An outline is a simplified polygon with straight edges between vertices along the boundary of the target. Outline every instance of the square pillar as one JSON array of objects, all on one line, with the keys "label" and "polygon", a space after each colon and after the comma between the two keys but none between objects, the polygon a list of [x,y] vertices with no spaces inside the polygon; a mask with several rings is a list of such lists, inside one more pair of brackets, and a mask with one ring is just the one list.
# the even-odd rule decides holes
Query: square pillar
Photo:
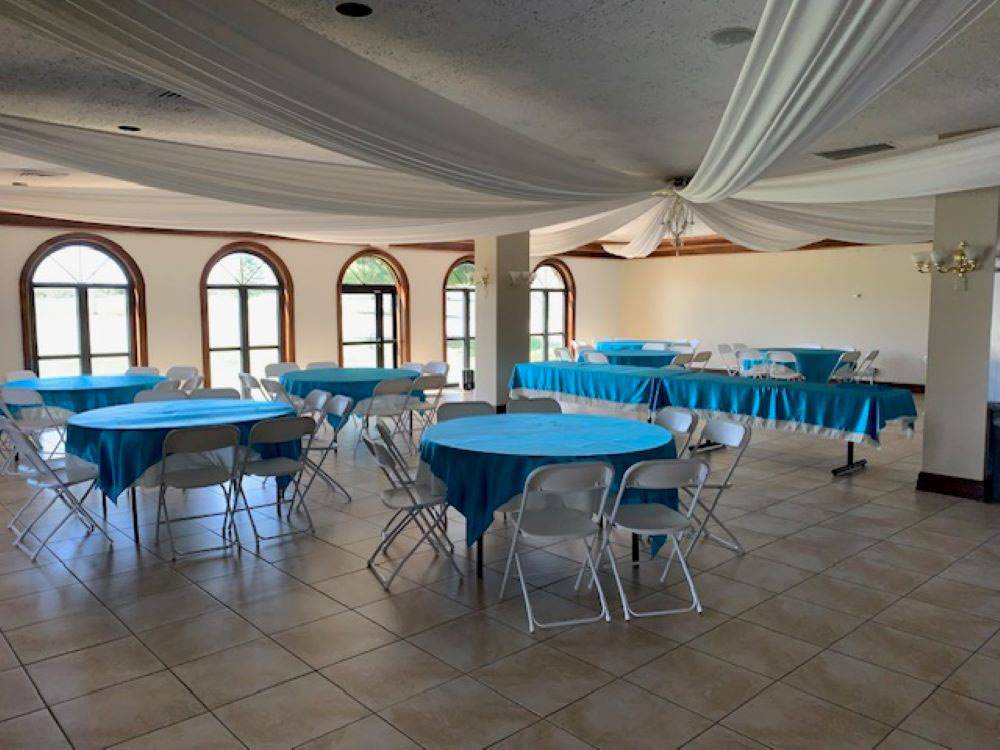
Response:
[{"label": "square pillar", "polygon": [[980,266],[967,276],[965,285],[957,284],[955,273],[930,273],[931,284],[922,472],[918,480],[918,489],[981,499],[984,491],[988,396],[996,246],[1000,232],[1000,188],[990,188],[938,196],[935,200],[934,251],[952,251],[962,240],[967,241]]},{"label": "square pillar", "polygon": [[529,232],[513,234],[475,239],[476,292],[475,297],[476,344],[476,398],[497,406],[506,405],[509,379],[515,363],[529,361],[529,301],[530,289],[527,275],[530,271]]}]

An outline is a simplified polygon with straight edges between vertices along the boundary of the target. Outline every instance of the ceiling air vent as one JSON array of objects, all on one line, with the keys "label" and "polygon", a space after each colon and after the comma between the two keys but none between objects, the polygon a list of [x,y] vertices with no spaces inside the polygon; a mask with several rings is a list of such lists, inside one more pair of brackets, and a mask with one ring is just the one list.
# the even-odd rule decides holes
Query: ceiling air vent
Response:
[{"label": "ceiling air vent", "polygon": [[839,161],[895,149],[894,146],[888,143],[875,143],[861,146],[843,149],[818,152],[814,155],[830,160]]},{"label": "ceiling air vent", "polygon": [[157,99],[165,100],[180,99],[184,97],[181,94],[170,90],[161,90],[155,94]]},{"label": "ceiling air vent", "polygon": [[18,176],[26,178],[50,178],[68,176],[69,172],[54,171],[28,168],[19,170]]}]

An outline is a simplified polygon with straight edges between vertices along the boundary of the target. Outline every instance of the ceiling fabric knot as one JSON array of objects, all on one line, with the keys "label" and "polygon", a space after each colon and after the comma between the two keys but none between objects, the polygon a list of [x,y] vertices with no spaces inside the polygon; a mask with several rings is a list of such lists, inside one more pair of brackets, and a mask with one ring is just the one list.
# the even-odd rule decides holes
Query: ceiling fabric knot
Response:
[{"label": "ceiling fabric knot", "polygon": [[[63,0],[58,3],[0,0],[0,13],[72,50],[216,109],[365,164],[348,165],[228,151],[0,116],[0,148],[121,179],[144,188],[77,191],[37,188],[0,188],[1,207],[63,218],[147,226],[265,232],[326,241],[390,243],[457,239],[530,230],[532,255],[553,255],[605,237],[634,222],[637,229],[629,243],[605,248],[623,257],[645,257],[670,233],[677,245],[693,216],[736,243],[763,250],[790,249],[822,238],[864,242],[909,242],[930,238],[932,212],[927,195],[1000,183],[1000,135],[988,134],[851,166],[786,177],[762,177],[782,157],[800,154],[938,51],[991,5],[995,0],[840,0],[768,0],[730,100],[699,169],[683,190],[662,190],[662,181],[615,170],[540,143],[375,64],[254,0]],[[940,169],[947,159],[962,159],[968,170]]]}]

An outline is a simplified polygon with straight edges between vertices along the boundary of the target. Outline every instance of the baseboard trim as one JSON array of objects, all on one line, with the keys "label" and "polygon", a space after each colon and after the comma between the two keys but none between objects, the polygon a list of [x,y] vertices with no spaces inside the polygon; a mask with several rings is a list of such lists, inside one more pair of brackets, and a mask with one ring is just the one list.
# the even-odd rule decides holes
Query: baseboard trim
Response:
[{"label": "baseboard trim", "polygon": [[984,481],[920,471],[915,488],[919,491],[931,492],[980,501],[985,501],[985,485]]}]

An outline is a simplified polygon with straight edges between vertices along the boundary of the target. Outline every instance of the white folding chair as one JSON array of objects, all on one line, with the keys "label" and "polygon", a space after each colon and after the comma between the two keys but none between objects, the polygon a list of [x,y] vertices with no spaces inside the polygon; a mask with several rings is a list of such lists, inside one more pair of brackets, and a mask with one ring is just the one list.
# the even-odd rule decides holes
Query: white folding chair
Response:
[{"label": "white folding chair", "polygon": [[[413,380],[410,391],[407,396],[405,407],[411,418],[410,428],[412,433],[413,424],[412,419],[416,417],[421,428],[429,427],[433,422],[438,407],[441,401],[446,383],[446,374],[424,374]],[[417,394],[424,394],[422,400]]]},{"label": "white folding chair", "polygon": [[576,343],[575,341],[574,347],[577,358],[585,360],[585,355],[589,352],[595,352],[597,351],[595,347],[582,342]]},{"label": "white folding chair", "polygon": [[[724,492],[732,487],[731,480],[751,440],[751,430],[749,426],[726,420],[709,418],[705,424],[700,435],[700,441],[704,443],[713,443],[735,451],[733,459],[722,480],[705,484],[703,488],[716,493],[710,501],[701,503],[703,514],[692,519],[697,523],[697,527],[685,551],[686,556],[703,535],[710,538],[717,543],[741,555],[746,552],[738,539],[718,517],[715,512],[720,499]],[[724,538],[708,530],[707,525],[710,520],[729,538]],[[695,446],[691,452],[697,451]]]},{"label": "white folding chair", "polygon": [[[692,517],[709,472],[708,466],[699,459],[661,459],[640,462],[633,465],[626,471],[607,521],[607,530],[603,546],[611,563],[613,576],[617,587],[626,621],[634,617],[647,617],[682,613],[694,610],[701,612],[702,608],[686,559],[688,553],[681,548],[681,539],[693,526]],[[640,612],[633,609],[627,598],[610,544],[610,535],[616,529],[633,535],[666,536],[671,545],[671,551],[660,580],[664,582],[674,557],[679,561],[692,598],[691,607]],[[622,504],[623,495],[632,488],[647,490],[674,490],[687,492],[690,499],[685,513],[659,503]],[[599,583],[594,572],[592,582]]]},{"label": "white folding chair", "polygon": [[[236,483],[238,497],[242,499],[255,539],[256,548],[259,553],[261,541],[315,531],[302,486],[302,478],[316,428],[316,422],[310,416],[291,416],[262,420],[251,428],[247,443],[247,449],[241,452],[242,459],[237,462]],[[253,516],[253,510],[274,506],[278,520],[281,521],[281,505],[287,487],[281,486],[284,480],[294,488],[285,519],[290,526],[289,530],[269,535],[260,534]],[[275,501],[251,506],[243,488],[243,482],[247,476],[276,479]],[[263,446],[274,446],[277,451],[284,444],[295,442],[302,446],[298,459],[279,455],[267,458],[262,457],[259,452]],[[307,524],[306,528],[296,528],[291,525],[291,514],[297,507],[303,512]],[[234,514],[237,507],[238,500],[234,500]]]},{"label": "white folding chair", "polygon": [[447,377],[450,367],[448,363],[443,361],[430,361],[423,366],[422,373],[426,375],[441,375]]},{"label": "white folding chair", "polygon": [[740,377],[757,378],[766,378],[769,372],[769,367],[766,356],[760,350],[743,348],[745,349],[738,349],[735,354],[738,367],[738,373]]},{"label": "white folding chair", "polygon": [[7,383],[22,380],[38,379],[38,375],[33,370],[23,370],[8,371],[5,378]]},{"label": "white folding chair", "polygon": [[860,358],[860,352],[856,350],[852,350],[843,352],[838,359],[836,364],[830,374],[828,382],[833,383],[847,382],[853,379],[857,364]]},{"label": "white folding chair", "polygon": [[275,402],[283,402],[289,404],[298,412],[301,408],[303,403],[303,398],[290,394],[278,380],[266,378],[260,381],[260,386],[268,399]]},{"label": "white folding chair", "polygon": [[189,398],[193,400],[221,399],[230,400],[238,400],[242,397],[240,391],[234,388],[222,387],[217,388],[201,388],[190,392]]},{"label": "white folding chair", "polygon": [[159,375],[159,370],[157,367],[147,366],[131,366],[126,369],[125,374],[128,375],[149,375],[154,376]]},{"label": "white folding chair", "polygon": [[301,369],[297,363],[291,362],[278,362],[265,365],[265,377],[273,379],[279,378],[286,373],[298,371]]},{"label": "white folding chair", "polygon": [[398,367],[401,369],[413,371],[418,373],[422,373],[425,365],[423,363],[413,362],[404,362]]},{"label": "white folding chair", "polygon": [[[653,415],[653,423],[669,431],[675,437],[676,453],[677,457],[683,457],[685,452],[690,445],[699,423],[699,417],[695,411],[679,407],[663,407]],[[683,443],[678,442],[677,436],[683,436]]]},{"label": "white folding chair", "polygon": [[351,398],[343,395],[329,396],[326,401],[322,412],[319,416],[331,429],[333,437],[325,444],[320,443],[321,424],[318,424],[309,452],[317,453],[318,457],[314,458],[307,453],[306,460],[307,466],[312,470],[312,474],[302,494],[307,494],[317,476],[335,492],[340,492],[346,497],[348,502],[352,502],[352,496],[322,465],[331,452],[337,453],[339,434],[348,422],[354,403]]},{"label": "white folding chair", "polygon": [[[595,559],[601,552],[601,521],[614,474],[613,468],[605,462],[592,461],[546,465],[536,468],[527,477],[519,501],[514,532],[498,597],[501,602],[514,564],[524,600],[529,630],[576,625],[604,620],[610,623],[610,612],[597,572]],[[595,616],[552,622],[541,622],[535,617],[519,553],[521,542],[550,544],[560,540],[583,540],[585,548],[585,566],[590,569],[601,605],[600,612]]]},{"label": "white folding chair", "polygon": [[860,360],[856,367],[853,375],[853,379],[858,382],[867,382],[874,385],[875,377],[878,375],[879,369],[873,365],[879,354],[879,350],[875,349],[868,353],[864,358]]},{"label": "white folding chair", "polygon": [[180,390],[190,393],[202,387],[204,380],[203,376],[197,374],[180,382]]},{"label": "white folding chair", "polygon": [[180,390],[181,382],[177,380],[169,379],[167,380],[161,381],[154,385],[151,390],[159,392],[167,392]]},{"label": "white folding chair", "polygon": [[[231,424],[173,429],[163,438],[156,527],[156,538],[159,542],[161,524],[166,523],[172,558],[209,551],[224,550],[238,544],[238,534],[233,526],[234,538],[229,539],[229,528],[236,502],[233,493],[234,465],[240,442],[240,430]],[[173,531],[173,523],[221,515],[215,512],[171,518],[166,502],[167,488],[173,488],[185,491],[214,486],[221,488],[225,501],[221,531],[222,544],[178,552]]]},{"label": "white folding chair", "polygon": [[685,343],[677,343],[667,348],[671,351],[675,352],[679,354],[693,355],[695,351],[694,347],[692,345]]},{"label": "white folding chair", "polygon": [[134,397],[133,403],[160,402],[168,401],[185,400],[191,398],[187,393],[178,389],[170,390],[161,390],[151,389],[138,392]]},{"label": "white folding chair", "polygon": [[690,353],[677,353],[668,365],[663,366],[663,369],[672,370],[685,370],[689,364],[693,361],[694,355]]},{"label": "white folding chair", "polygon": [[387,379],[376,384],[371,396],[358,402],[353,410],[353,414],[360,422],[359,435],[369,429],[372,419],[382,418],[390,420],[394,425],[394,432],[402,432],[404,428],[402,419],[405,414],[413,379],[404,377]]},{"label": "white folding chair", "polygon": [[538,398],[521,398],[508,401],[507,406],[507,414],[513,414],[536,413],[558,414],[562,413],[561,405],[554,399],[546,397]]},{"label": "white folding chair", "polygon": [[184,381],[199,375],[199,371],[197,367],[191,366],[171,366],[166,372],[164,376],[171,380]]},{"label": "white folding chair", "polygon": [[[87,530],[88,535],[96,529],[113,545],[112,541],[106,532],[85,509],[83,503],[97,482],[99,475],[98,467],[70,456],[65,460],[47,461],[40,455],[33,441],[11,420],[6,417],[0,417],[0,430],[10,442],[19,460],[18,473],[34,491],[30,498],[14,513],[6,527],[15,534],[13,545],[27,553],[33,561],[64,524],[71,518],[77,517]],[[34,530],[36,525],[57,502],[62,503],[66,511],[63,517],[54,524],[49,525],[44,536],[38,536]],[[19,528],[18,523],[24,513],[45,490],[51,493],[48,501],[27,525]],[[71,489],[79,485],[87,485],[84,494],[79,499]],[[38,541],[33,547],[26,543],[29,535]]]},{"label": "white folding chair", "polygon": [[319,361],[311,362],[306,365],[306,370],[321,369],[339,369],[340,366],[338,362],[330,360],[332,361]]},{"label": "white folding chair", "polygon": [[240,392],[242,400],[252,400],[256,398],[255,394],[259,394],[265,400],[269,400],[269,396],[264,390],[259,380],[254,376],[249,373],[241,372],[238,376],[240,387]]},{"label": "white folding chair", "polygon": [[583,354],[584,363],[608,364],[610,359],[603,353],[595,351],[585,351]]},{"label": "white folding chair", "polygon": [[735,376],[738,374],[738,365],[735,359],[735,352],[732,345],[723,343],[718,345],[718,352],[723,365],[728,375]]},{"label": "white folding chair", "polygon": [[769,365],[768,377],[779,380],[792,381],[801,381],[806,379],[798,369],[798,361],[796,357],[792,352],[781,350],[770,350],[766,354]]},{"label": "white folding chair", "polygon": [[496,415],[496,410],[494,406],[484,401],[456,401],[441,403],[437,411],[437,423],[443,423],[457,418]]},{"label": "white folding chair", "polygon": [[[436,494],[431,486],[413,482],[406,471],[399,465],[393,452],[383,443],[372,440],[368,435],[361,435],[367,449],[389,483],[389,488],[381,491],[380,498],[386,508],[394,512],[382,531],[381,539],[367,562],[367,566],[386,591],[410,557],[426,542],[438,553],[446,555],[455,571],[461,575],[461,571],[454,559],[454,546],[443,531],[447,505],[444,495]],[[416,525],[422,535],[401,559],[387,578],[382,575],[375,564],[376,558],[390,546],[410,524]]]},{"label": "white folding chair", "polygon": [[50,431],[56,432],[57,441],[48,454],[49,459],[58,453],[65,440],[65,426],[68,413],[61,411],[53,411],[44,401],[40,393],[30,389],[5,387],[0,390],[0,409],[4,416],[14,421],[20,430],[30,436],[40,447],[42,435]]},{"label": "white folding chair", "polygon": [[645,351],[667,351],[668,347],[666,343],[660,342],[647,342],[642,345],[641,349]]},{"label": "white folding chair", "polygon": [[570,352],[569,348],[565,347],[557,347],[553,349],[553,353],[556,360],[563,361],[573,361],[572,353]]},{"label": "white folding chair", "polygon": [[703,350],[695,353],[690,362],[685,366],[690,370],[704,371],[712,357],[712,352],[709,350]]}]

